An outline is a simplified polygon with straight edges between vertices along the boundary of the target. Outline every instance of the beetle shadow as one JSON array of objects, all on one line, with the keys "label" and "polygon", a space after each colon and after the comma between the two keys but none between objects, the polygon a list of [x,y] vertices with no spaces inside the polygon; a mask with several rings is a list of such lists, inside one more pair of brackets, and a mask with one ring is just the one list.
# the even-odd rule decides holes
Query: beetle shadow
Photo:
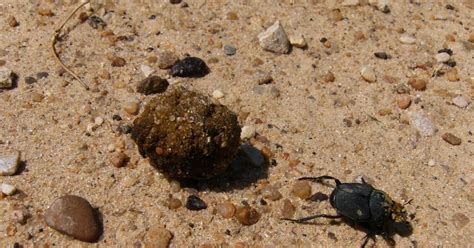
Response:
[{"label": "beetle shadow", "polygon": [[383,231],[374,231],[367,228],[348,219],[344,219],[343,221],[350,226],[355,229],[365,233],[368,235],[373,237],[374,242],[377,242],[375,236],[381,236],[387,244],[387,245],[391,247],[395,247],[396,243],[394,237],[396,235],[403,237],[407,237],[413,234],[413,228],[410,222],[395,222],[391,221],[386,223]]},{"label": "beetle shadow", "polygon": [[[250,186],[260,180],[268,177],[269,161],[262,155],[260,151],[253,146],[247,143],[240,146],[235,158],[224,173],[214,178],[202,180],[184,179],[178,179],[182,187],[194,188],[195,189],[201,191],[207,190],[215,192],[228,192],[228,191],[244,189]],[[250,157],[254,157],[254,160],[260,160],[264,162],[259,165],[255,164]]]}]

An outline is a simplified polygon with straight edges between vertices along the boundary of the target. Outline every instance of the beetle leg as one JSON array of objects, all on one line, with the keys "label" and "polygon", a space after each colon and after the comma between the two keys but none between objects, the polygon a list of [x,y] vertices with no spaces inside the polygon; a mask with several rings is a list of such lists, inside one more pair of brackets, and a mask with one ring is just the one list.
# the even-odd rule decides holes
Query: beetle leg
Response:
[{"label": "beetle leg", "polygon": [[375,235],[372,233],[368,233],[364,236],[363,240],[364,238],[364,241],[360,247],[361,248],[365,248],[365,247],[367,244],[370,238],[371,239],[375,241],[373,242],[376,242]]},{"label": "beetle leg", "polygon": [[340,215],[335,215],[317,214],[319,215],[315,215],[301,218],[297,219],[292,219],[286,218],[283,220],[287,220],[298,223],[303,223],[310,220],[318,218],[321,218],[336,219],[344,217]]},{"label": "beetle leg", "polygon": [[327,179],[334,180],[336,183],[336,185],[340,185],[341,184],[340,180],[331,176],[325,175],[324,176],[314,177],[304,177],[297,179],[300,180],[309,180],[320,183],[323,179]]}]

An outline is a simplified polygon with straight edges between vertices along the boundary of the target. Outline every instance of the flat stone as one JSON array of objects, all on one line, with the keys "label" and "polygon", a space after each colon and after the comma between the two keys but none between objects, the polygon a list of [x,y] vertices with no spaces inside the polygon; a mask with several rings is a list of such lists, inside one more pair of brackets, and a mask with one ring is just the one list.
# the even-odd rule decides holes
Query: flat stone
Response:
[{"label": "flat stone", "polygon": [[451,133],[445,133],[442,135],[442,139],[448,143],[455,146],[460,145],[462,142],[462,140],[458,137]]},{"label": "flat stone", "polygon": [[458,107],[460,108],[464,108],[468,106],[469,104],[469,103],[466,99],[465,97],[461,96],[457,96],[453,98],[452,99],[452,103]]},{"label": "flat stone", "polygon": [[215,99],[219,99],[224,97],[224,93],[220,90],[214,90],[212,93],[212,97]]},{"label": "flat stone", "polygon": [[102,233],[101,225],[94,210],[88,201],[78,196],[71,195],[67,195],[58,198],[53,202],[44,215],[44,218],[47,225],[60,232],[82,241],[93,242],[97,241]]},{"label": "flat stone", "polygon": [[9,89],[13,88],[13,80],[12,71],[8,68],[3,66],[1,67],[0,68],[0,89]]},{"label": "flat stone", "polygon": [[415,112],[411,114],[411,125],[415,127],[423,136],[433,136],[438,130],[434,123],[431,120],[428,116],[422,112]]},{"label": "flat stone", "polygon": [[0,154],[0,176],[7,176],[14,175],[17,171],[19,167],[20,163],[20,152],[16,152],[16,153],[8,155],[6,155]]},{"label": "flat stone", "polygon": [[358,0],[344,0],[341,4],[341,6],[351,7],[352,6],[356,6],[360,4],[360,1]]},{"label": "flat stone", "polygon": [[412,36],[408,35],[402,35],[399,39],[400,42],[404,44],[415,44],[416,40],[417,39]]},{"label": "flat stone", "polygon": [[279,54],[284,54],[289,53],[291,48],[289,40],[287,35],[285,31],[278,20],[275,23],[266,30],[262,32],[258,35],[259,43],[264,50]]},{"label": "flat stone", "polygon": [[258,85],[269,84],[273,82],[273,78],[271,74],[268,72],[263,71],[259,70],[257,70],[255,74],[255,81],[256,81]]}]

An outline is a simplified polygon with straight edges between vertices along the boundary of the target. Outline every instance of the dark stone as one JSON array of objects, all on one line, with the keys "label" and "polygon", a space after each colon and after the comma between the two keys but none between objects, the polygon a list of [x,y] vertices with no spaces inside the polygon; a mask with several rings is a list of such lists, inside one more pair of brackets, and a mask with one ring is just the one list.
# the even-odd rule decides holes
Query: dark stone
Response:
[{"label": "dark stone", "polygon": [[445,7],[446,9],[451,10],[455,10],[455,7],[453,5],[449,4],[448,3]]},{"label": "dark stone", "polygon": [[93,15],[88,18],[88,23],[92,28],[97,29],[103,29],[107,25],[100,17]]},{"label": "dark stone", "polygon": [[190,210],[197,211],[202,210],[207,208],[207,204],[201,199],[197,196],[193,195],[190,195],[187,200],[186,204],[186,208]]},{"label": "dark stone", "polygon": [[182,60],[177,63],[171,68],[170,73],[172,76],[185,77],[202,77],[208,74],[209,73],[209,69],[206,64],[202,59],[195,57],[186,57],[186,58]]},{"label": "dark stone", "polygon": [[438,53],[446,53],[450,55],[451,56],[453,55],[453,51],[451,49],[447,48],[444,48],[439,50],[438,49]]},{"label": "dark stone", "polygon": [[390,58],[390,57],[387,53],[383,52],[378,52],[374,53],[374,56],[380,59],[382,59],[386,60]]},{"label": "dark stone", "polygon": [[448,60],[450,61],[446,62],[446,66],[447,65],[450,67],[455,67],[457,65],[456,61],[452,60]]},{"label": "dark stone", "polygon": [[182,0],[170,0],[169,2],[172,4],[178,4],[182,2]]},{"label": "dark stone", "polygon": [[165,79],[159,78],[161,77],[154,75],[152,75],[148,77],[139,82],[137,86],[137,92],[141,93],[145,95],[149,95],[154,94],[161,93],[165,92],[169,85],[168,81]]},{"label": "dark stone", "polygon": [[36,75],[38,79],[41,79],[46,78],[50,75],[49,74],[48,72],[38,72]]},{"label": "dark stone", "polygon": [[112,117],[113,120],[117,121],[121,121],[122,119],[120,115],[116,114],[115,113]]},{"label": "dark stone", "polygon": [[325,37],[324,37],[320,39],[320,42],[323,43],[327,42],[328,39]]},{"label": "dark stone", "polygon": [[29,76],[25,78],[25,83],[29,85],[33,84],[37,82],[37,81],[38,80],[33,77]]},{"label": "dark stone", "polygon": [[234,47],[229,45],[225,45],[223,49],[224,50],[224,54],[228,55],[229,56],[235,55],[235,54],[237,50],[238,49]]}]

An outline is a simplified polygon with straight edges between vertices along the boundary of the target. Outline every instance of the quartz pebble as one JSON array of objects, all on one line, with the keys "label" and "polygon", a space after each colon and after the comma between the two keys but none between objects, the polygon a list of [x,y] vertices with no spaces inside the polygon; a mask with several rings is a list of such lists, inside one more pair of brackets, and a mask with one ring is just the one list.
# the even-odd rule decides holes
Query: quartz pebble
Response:
[{"label": "quartz pebble", "polygon": [[46,211],[44,217],[46,224],[52,228],[60,232],[82,241],[90,242],[94,242],[98,240],[102,232],[100,227],[101,225],[94,210],[88,201],[78,196],[70,195],[66,195],[56,199]]},{"label": "quartz pebble", "polygon": [[421,112],[415,112],[411,114],[411,125],[415,127],[423,136],[431,136],[435,134],[438,130],[434,123],[431,120],[425,113]]},{"label": "quartz pebble", "polygon": [[216,205],[215,210],[216,208],[216,212],[224,218],[231,218],[235,215],[236,209],[236,207],[230,202],[224,202]]},{"label": "quartz pebble", "polygon": [[224,93],[220,90],[214,90],[212,93],[212,97],[215,99],[219,99],[224,97]]},{"label": "quartz pebble", "polygon": [[310,197],[311,195],[311,186],[309,182],[307,181],[301,180],[303,181],[296,181],[291,190],[292,194],[302,199],[306,199]]},{"label": "quartz pebble", "polygon": [[274,201],[276,201],[282,198],[282,196],[280,192],[273,186],[266,186],[262,191],[262,193],[261,193],[264,198],[267,199]]},{"label": "quartz pebble", "polygon": [[0,68],[0,89],[9,89],[13,88],[13,74],[11,70],[8,68],[3,66],[1,67]]},{"label": "quartz pebble", "polygon": [[390,9],[388,5],[390,0],[369,0],[369,4],[376,7],[376,8],[384,13],[389,13],[390,11]]},{"label": "quartz pebble", "polygon": [[294,216],[295,212],[295,207],[289,199],[284,199],[283,202],[281,210],[281,214],[282,218],[290,219]]},{"label": "quartz pebble", "polygon": [[242,140],[247,139],[253,138],[255,136],[256,132],[255,128],[253,126],[249,126],[247,125],[243,127],[242,126],[241,133],[241,138]]},{"label": "quartz pebble", "polygon": [[7,176],[14,175],[17,171],[19,167],[20,163],[20,152],[15,152],[15,153],[7,155],[0,154],[0,176]]},{"label": "quartz pebble", "polygon": [[411,98],[410,96],[405,94],[400,94],[402,95],[397,95],[396,99],[398,107],[401,109],[406,109],[410,106],[411,102]]},{"label": "quartz pebble", "polygon": [[289,38],[290,44],[295,47],[303,49],[307,47],[307,44],[305,39],[303,35],[299,34],[297,35],[291,35]]},{"label": "quartz pebble", "polygon": [[416,42],[416,38],[412,37],[414,36],[406,35],[402,35],[399,39],[400,42],[404,44],[414,44]]},{"label": "quartz pebble", "polygon": [[462,140],[458,137],[451,133],[445,133],[442,135],[442,139],[448,143],[455,146],[460,145],[462,142]]},{"label": "quartz pebble", "polygon": [[377,80],[375,72],[372,68],[368,67],[363,67],[361,70],[361,75],[364,80],[368,82],[375,82]]},{"label": "quartz pebble", "polygon": [[17,190],[15,186],[9,184],[3,183],[0,185],[1,189],[0,191],[4,194],[8,196],[10,196],[16,193],[16,189]]},{"label": "quartz pebble", "polygon": [[469,104],[469,103],[466,99],[465,97],[461,96],[457,96],[453,98],[452,99],[452,103],[458,107],[460,108],[464,108],[468,106]]},{"label": "quartz pebble", "polygon": [[264,165],[265,159],[259,150],[248,144],[243,144],[241,147],[241,149],[246,156],[255,167],[260,167]]},{"label": "quartz pebble", "polygon": [[252,225],[258,222],[260,218],[260,214],[253,208],[249,206],[245,205],[246,206],[239,207],[236,211],[235,216],[239,223],[243,224],[244,225]]},{"label": "quartz pebble", "polygon": [[190,210],[197,211],[202,210],[207,208],[207,204],[201,199],[197,196],[193,195],[190,195],[187,200],[186,204],[186,208]]},{"label": "quartz pebble", "polygon": [[145,95],[149,95],[153,94],[162,93],[166,91],[169,85],[169,83],[167,80],[155,75],[152,75],[140,81],[137,86],[137,92],[141,93]]},{"label": "quartz pebble", "polygon": [[444,52],[440,53],[439,53],[435,55],[435,58],[438,63],[444,63],[449,61],[450,57],[450,55],[448,53]]},{"label": "quartz pebble", "polygon": [[147,65],[143,64],[141,66],[140,64],[140,69],[145,77],[147,77],[154,73],[155,72],[154,69]]},{"label": "quartz pebble", "polygon": [[278,20],[275,23],[266,30],[262,32],[258,35],[259,43],[264,50],[279,54],[284,54],[289,53],[291,48],[290,46],[290,42],[285,31]]}]

